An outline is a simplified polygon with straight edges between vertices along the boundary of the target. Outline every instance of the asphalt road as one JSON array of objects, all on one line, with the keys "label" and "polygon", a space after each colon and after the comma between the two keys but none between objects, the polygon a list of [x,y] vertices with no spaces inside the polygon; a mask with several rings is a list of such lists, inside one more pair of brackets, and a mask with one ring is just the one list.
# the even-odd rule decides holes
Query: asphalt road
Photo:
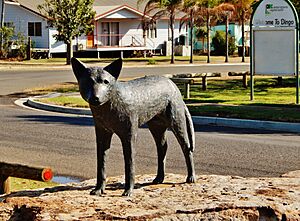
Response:
[{"label": "asphalt road", "polygon": [[[22,91],[25,89],[35,87],[39,87],[56,83],[63,82],[72,82],[76,81],[74,76],[70,67],[66,67],[62,69],[61,67],[48,67],[45,69],[34,68],[30,69],[20,67],[11,70],[7,69],[0,70],[0,95],[4,95]],[[135,67],[132,66],[128,67],[124,67],[119,78],[124,79],[135,78],[147,75],[157,75],[176,74],[198,72],[221,72],[236,71],[236,72],[249,70],[249,64],[238,65],[232,64],[213,64],[209,65],[204,64],[200,65],[188,65],[184,66],[180,65],[168,66],[157,66]]]},{"label": "asphalt road", "polygon": [[[0,96],[0,161],[19,163],[37,166],[51,166],[57,174],[74,176],[84,178],[93,178],[96,174],[95,138],[92,118],[79,116],[53,113],[22,108],[13,104],[15,97]],[[196,127],[196,136],[195,165],[197,174],[217,174],[247,176],[278,176],[286,172],[300,169],[300,135],[267,131],[249,130],[215,127]],[[73,75],[69,75],[68,71],[22,71],[0,72],[0,95],[17,92],[27,87],[40,86],[54,83],[74,80]],[[156,149],[152,138],[148,130],[144,128],[139,130],[138,141],[136,148],[136,173],[156,173]],[[185,173],[186,169],[182,153],[173,135],[169,132],[169,149],[167,155],[167,172],[176,173]],[[123,159],[121,145],[119,139],[114,136],[109,156],[107,170],[109,176],[124,174]]]}]

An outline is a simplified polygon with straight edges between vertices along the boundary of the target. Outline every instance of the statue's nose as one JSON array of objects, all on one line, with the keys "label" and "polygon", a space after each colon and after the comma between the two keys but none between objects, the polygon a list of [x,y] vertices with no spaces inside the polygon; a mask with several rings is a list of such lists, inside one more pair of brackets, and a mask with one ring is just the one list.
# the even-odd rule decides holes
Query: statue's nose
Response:
[{"label": "statue's nose", "polygon": [[100,104],[99,98],[95,96],[91,97],[88,101],[90,104],[95,106]]}]

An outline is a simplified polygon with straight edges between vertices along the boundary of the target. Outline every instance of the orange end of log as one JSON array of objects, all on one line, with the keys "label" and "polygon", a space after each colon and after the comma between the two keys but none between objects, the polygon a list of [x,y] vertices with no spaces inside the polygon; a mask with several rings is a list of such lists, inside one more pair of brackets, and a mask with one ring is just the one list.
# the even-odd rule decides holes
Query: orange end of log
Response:
[{"label": "orange end of log", "polygon": [[49,168],[45,168],[42,172],[42,178],[44,182],[48,182],[52,180],[53,176],[53,173],[51,169]]}]

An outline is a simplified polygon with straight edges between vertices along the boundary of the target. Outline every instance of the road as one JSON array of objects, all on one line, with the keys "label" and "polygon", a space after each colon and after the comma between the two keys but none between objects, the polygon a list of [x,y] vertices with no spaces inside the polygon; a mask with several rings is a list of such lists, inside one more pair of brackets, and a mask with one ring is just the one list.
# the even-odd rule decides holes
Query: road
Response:
[{"label": "road", "polygon": [[[44,69],[41,70],[37,68],[29,69],[23,69],[19,67],[15,69],[9,70],[0,71],[0,95],[4,95],[22,91],[23,90],[28,88],[37,87],[48,85],[60,82],[72,82],[76,81],[74,76],[70,67],[61,69],[56,67]],[[236,72],[249,70],[249,64],[238,65],[232,64],[213,64],[211,65],[190,65],[182,66],[178,65],[172,66],[157,66],[135,67],[124,67],[121,73],[120,79],[124,79],[135,78],[146,75],[155,75],[176,74],[198,72],[221,72],[236,71]]]},{"label": "road", "polygon": [[[95,178],[96,170],[95,138],[92,118],[79,116],[53,113],[22,108],[13,104],[14,96],[0,96],[0,151],[0,161],[19,163],[40,166],[51,166],[57,174],[74,176],[82,178]],[[197,174],[217,174],[247,176],[278,176],[286,172],[300,169],[300,134],[294,134],[254,130],[226,128],[206,126],[207,127],[196,127],[196,138],[195,165]],[[67,71],[20,71],[0,72],[0,94],[15,93],[27,87],[40,86],[55,83],[74,80],[73,76]],[[136,148],[136,174],[147,173],[155,174],[156,170],[156,153],[153,140],[148,130],[144,128],[139,130],[138,141]],[[167,172],[176,173],[186,173],[185,165],[182,153],[173,135],[169,132],[169,147],[167,155]],[[119,139],[114,136],[109,156],[107,170],[109,176],[120,175],[124,173],[122,151]],[[27,80],[30,76],[33,80]],[[123,74],[127,76],[125,70]]]}]

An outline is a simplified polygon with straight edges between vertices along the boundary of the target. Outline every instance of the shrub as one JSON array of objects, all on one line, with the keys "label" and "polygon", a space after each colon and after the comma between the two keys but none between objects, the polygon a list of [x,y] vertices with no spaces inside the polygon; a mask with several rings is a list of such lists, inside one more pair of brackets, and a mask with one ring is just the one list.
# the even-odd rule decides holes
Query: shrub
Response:
[{"label": "shrub", "polygon": [[26,56],[26,52],[27,46],[25,40],[25,36],[21,33],[19,32],[17,35],[17,36],[16,40],[13,41],[14,49],[10,50],[8,57],[13,58],[17,58],[19,60],[23,60]]},{"label": "shrub", "polygon": [[[216,33],[214,37],[212,39],[212,44],[214,48],[214,53],[217,55],[225,55],[226,51],[226,33],[223,31],[216,31]],[[229,55],[231,55],[235,52],[236,48],[235,42],[235,38],[229,35],[228,34],[229,40],[228,51]]]},{"label": "shrub", "polygon": [[2,58],[6,58],[8,57],[9,49],[11,44],[11,40],[13,37],[14,33],[14,29],[13,28],[5,27],[5,26],[0,29],[0,36],[2,36],[2,45],[0,53],[0,57]]},{"label": "shrub", "polygon": [[10,28],[5,26],[0,29],[0,33],[2,37],[2,46],[0,54],[0,58],[5,58],[3,59],[10,58],[16,58],[20,60],[24,59],[26,55],[26,46],[25,37],[22,33],[18,32],[17,36],[14,36],[14,28]]}]

